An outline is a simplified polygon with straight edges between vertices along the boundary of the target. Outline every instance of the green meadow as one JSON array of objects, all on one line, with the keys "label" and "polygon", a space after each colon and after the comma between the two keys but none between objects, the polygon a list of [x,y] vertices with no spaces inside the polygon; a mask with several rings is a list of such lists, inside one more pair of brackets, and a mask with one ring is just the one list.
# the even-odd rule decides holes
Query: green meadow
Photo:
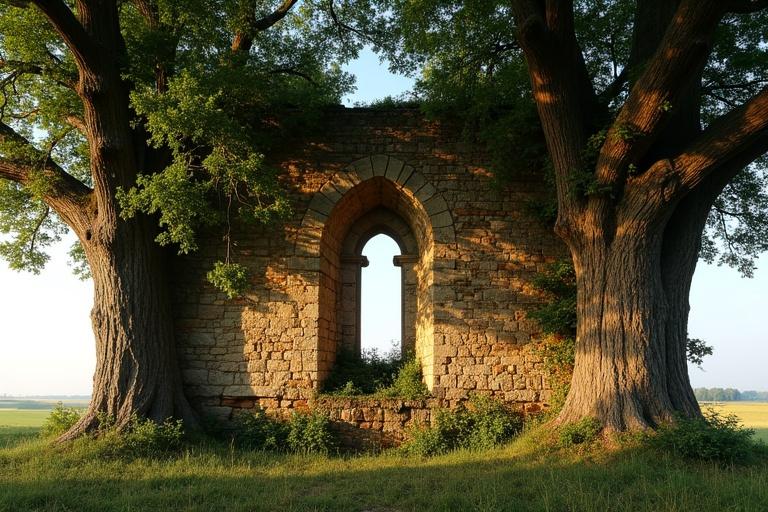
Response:
[{"label": "green meadow", "polygon": [[[144,510],[217,511],[501,511],[762,511],[768,507],[768,463],[739,467],[723,467],[713,464],[688,462],[641,447],[600,453],[544,450],[534,436],[525,435],[503,447],[482,452],[461,451],[429,459],[392,453],[326,456],[292,455],[238,450],[227,444],[206,440],[190,443],[182,452],[158,458],[123,458],[105,455],[96,442],[86,440],[59,447],[37,437],[35,425],[39,425],[47,411],[2,410],[0,416],[0,426],[0,511],[127,511]],[[757,427],[765,422],[768,404],[736,404],[718,406],[720,411],[744,414],[744,424]]]}]

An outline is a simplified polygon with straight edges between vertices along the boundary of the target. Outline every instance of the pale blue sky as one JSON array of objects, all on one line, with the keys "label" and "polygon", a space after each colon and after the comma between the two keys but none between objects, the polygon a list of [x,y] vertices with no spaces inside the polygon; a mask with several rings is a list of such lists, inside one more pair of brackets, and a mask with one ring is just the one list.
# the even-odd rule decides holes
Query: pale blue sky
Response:
[{"label": "pale blue sky", "polygon": [[[71,237],[52,251],[52,260],[40,276],[12,272],[0,261],[0,394],[89,394],[95,362],[95,353],[89,318],[92,299],[91,282],[78,282],[67,265],[66,253],[71,241]],[[753,279],[743,279],[732,269],[700,263],[695,276],[691,296],[690,336],[704,339],[715,348],[715,354],[705,359],[703,371],[691,367],[691,379],[694,386],[716,386],[768,390],[768,380],[764,367],[768,359],[768,338],[764,324],[768,292],[768,256],[762,256]],[[399,299],[399,269],[392,265],[392,255],[397,253],[396,244],[385,235],[371,240],[364,250],[372,264],[363,272],[362,321],[363,345],[388,349],[391,340],[400,338]],[[412,80],[391,75],[371,52],[367,51],[346,68],[358,77],[358,92],[345,99],[345,103],[366,102],[389,95],[396,96],[411,89]]]}]

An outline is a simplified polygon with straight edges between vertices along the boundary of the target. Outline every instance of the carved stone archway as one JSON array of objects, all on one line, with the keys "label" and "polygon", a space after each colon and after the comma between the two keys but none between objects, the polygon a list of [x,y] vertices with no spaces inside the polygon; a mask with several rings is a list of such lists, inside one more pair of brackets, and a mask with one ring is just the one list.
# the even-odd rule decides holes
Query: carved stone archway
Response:
[{"label": "carved stone archway", "polygon": [[395,263],[403,268],[402,341],[405,350],[413,348],[421,363],[426,383],[430,389],[434,386],[435,342],[433,294],[435,246],[456,243],[452,219],[446,202],[432,184],[419,172],[400,160],[383,155],[358,160],[326,182],[312,199],[302,222],[303,239],[297,241],[296,254],[319,257],[318,323],[316,352],[306,363],[316,362],[318,386],[331,371],[338,350],[343,346],[358,351],[360,346],[359,295],[360,271],[365,262],[361,255],[363,245],[373,236],[382,232],[393,237],[400,247],[401,255],[395,258]]}]

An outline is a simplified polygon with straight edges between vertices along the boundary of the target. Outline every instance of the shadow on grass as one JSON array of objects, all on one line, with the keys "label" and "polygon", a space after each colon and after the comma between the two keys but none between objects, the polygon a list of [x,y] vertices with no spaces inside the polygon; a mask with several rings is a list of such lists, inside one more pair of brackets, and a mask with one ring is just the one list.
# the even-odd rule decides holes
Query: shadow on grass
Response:
[{"label": "shadow on grass", "polygon": [[30,440],[38,438],[40,427],[16,426],[2,426],[0,429],[0,450],[14,447]]},{"label": "shadow on grass", "polygon": [[0,511],[35,510],[45,511],[212,510],[241,511],[455,511],[668,510],[762,510],[768,500],[768,466],[728,470],[706,465],[690,465],[648,452],[619,452],[593,460],[565,455],[541,455],[518,442],[504,448],[480,453],[459,452],[430,459],[406,458],[391,454],[338,458],[236,452],[220,446],[197,447],[185,454],[166,459],[107,460],[71,450],[53,448],[38,442],[22,444],[13,450],[0,450]]}]

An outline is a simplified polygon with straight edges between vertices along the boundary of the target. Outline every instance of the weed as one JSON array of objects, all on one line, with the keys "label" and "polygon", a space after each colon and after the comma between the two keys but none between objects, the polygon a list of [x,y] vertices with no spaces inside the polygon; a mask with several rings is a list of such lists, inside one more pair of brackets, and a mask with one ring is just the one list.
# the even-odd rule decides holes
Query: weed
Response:
[{"label": "weed", "polygon": [[80,409],[69,407],[64,407],[62,402],[58,402],[56,406],[47,417],[40,430],[40,436],[46,438],[57,437],[63,434],[76,424],[82,415]]}]

